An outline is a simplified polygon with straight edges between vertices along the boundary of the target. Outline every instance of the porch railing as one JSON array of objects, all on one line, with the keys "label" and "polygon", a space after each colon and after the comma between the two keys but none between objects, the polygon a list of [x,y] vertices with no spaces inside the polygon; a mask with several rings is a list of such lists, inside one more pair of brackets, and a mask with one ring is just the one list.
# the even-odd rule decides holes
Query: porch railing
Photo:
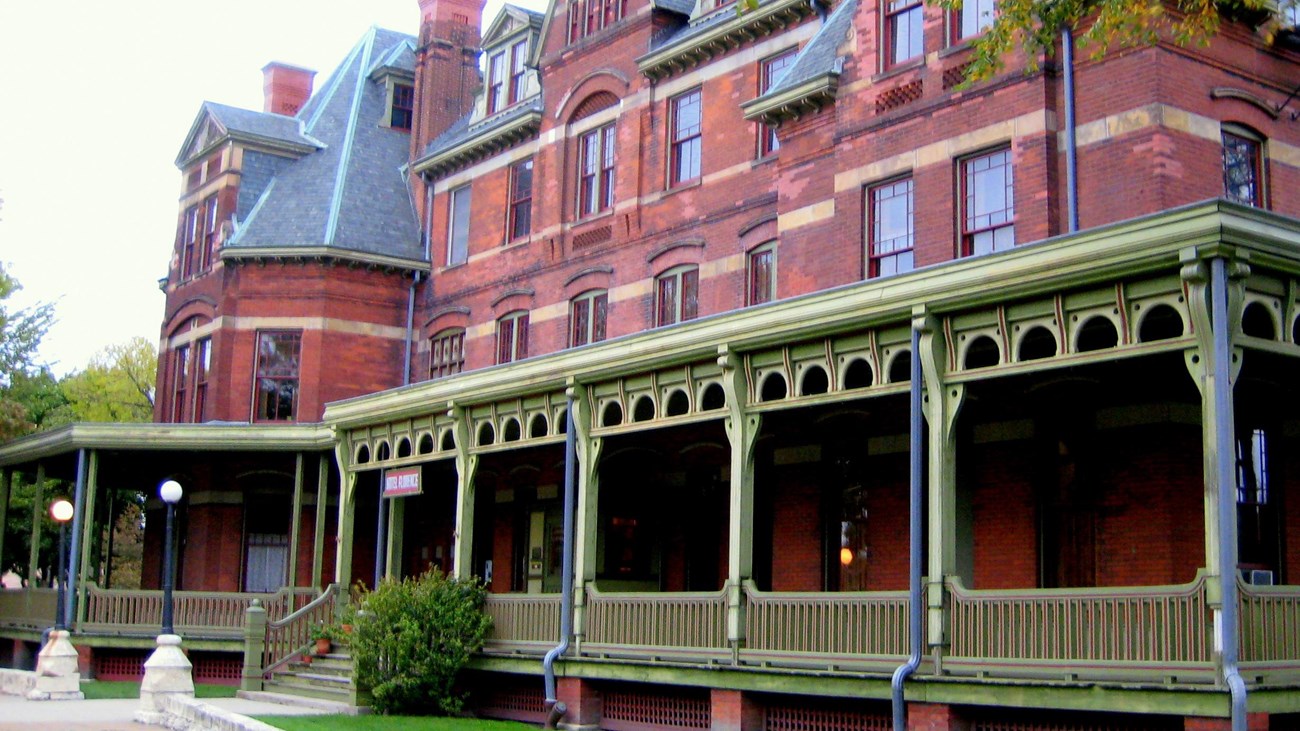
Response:
[{"label": "porch railing", "polygon": [[339,593],[338,584],[330,584],[321,594],[287,616],[274,616],[268,608],[262,650],[262,673],[268,673],[304,651],[310,646],[312,629],[318,624],[333,624],[336,619],[336,598]]},{"label": "porch railing", "polygon": [[746,582],[745,642],[739,653],[741,662],[826,667],[857,667],[892,671],[908,653],[908,592],[855,592],[831,593],[763,592],[750,582]]},{"label": "porch railing", "polygon": [[1283,672],[1292,676],[1300,672],[1300,586],[1261,586],[1241,583],[1239,587],[1240,627],[1241,642],[1240,655],[1241,666],[1244,674],[1275,674]]},{"label": "porch railing", "polygon": [[1200,575],[1187,585],[1120,588],[1006,590],[967,590],[955,576],[947,581],[950,605],[950,645],[943,664],[948,671],[970,670],[992,674],[1091,677],[1116,677],[1137,671],[1193,680],[1212,673],[1212,619],[1206,596],[1204,576]]},{"label": "porch railing", "polygon": [[561,601],[561,594],[488,594],[485,609],[492,618],[493,626],[484,646],[485,652],[544,653],[559,642]]},{"label": "porch railing", "polygon": [[587,589],[587,629],[582,648],[583,655],[636,657],[650,659],[678,659],[697,662],[727,660],[731,657],[726,629],[727,606],[724,592],[638,593],[604,593],[592,584]]},{"label": "porch railing", "polygon": [[[173,591],[174,625],[179,633],[188,637],[200,637],[237,639],[241,637],[245,611],[254,599],[260,599],[271,620],[278,619],[311,600],[318,593],[313,588],[285,588],[273,594]],[[161,625],[163,597],[162,591],[103,589],[91,584],[87,588],[85,621],[76,626],[78,632],[132,636],[155,636]]]},{"label": "porch railing", "polygon": [[53,626],[56,612],[57,598],[57,590],[52,588],[0,589],[0,626],[14,629],[33,630],[43,630]]}]

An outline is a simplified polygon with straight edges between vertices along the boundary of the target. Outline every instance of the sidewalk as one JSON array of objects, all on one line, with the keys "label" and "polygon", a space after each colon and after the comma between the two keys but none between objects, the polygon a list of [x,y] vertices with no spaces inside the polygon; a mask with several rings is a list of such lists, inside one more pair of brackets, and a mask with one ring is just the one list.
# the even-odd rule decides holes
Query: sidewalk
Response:
[{"label": "sidewalk", "polygon": [[[135,723],[133,717],[140,704],[139,699],[88,700],[74,701],[28,701],[21,697],[0,694],[0,731],[15,731],[21,729],[43,729],[47,731],[143,731],[163,728]],[[245,716],[298,715],[320,715],[326,712],[317,709],[233,698],[199,699],[205,703]]]}]

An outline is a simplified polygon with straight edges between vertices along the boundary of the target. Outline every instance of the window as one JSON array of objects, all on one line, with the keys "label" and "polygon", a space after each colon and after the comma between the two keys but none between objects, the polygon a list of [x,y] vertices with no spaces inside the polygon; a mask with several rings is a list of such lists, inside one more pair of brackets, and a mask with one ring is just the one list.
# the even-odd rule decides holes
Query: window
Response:
[{"label": "window", "polygon": [[206,420],[206,395],[211,364],[211,338],[202,338],[195,343],[194,373],[194,403],[192,421],[197,422],[202,422]]},{"label": "window", "polygon": [[413,119],[414,94],[413,86],[402,84],[394,84],[392,92],[392,104],[390,118],[390,127],[409,131],[412,127]]},{"label": "window", "polygon": [[995,16],[995,6],[993,0],[963,0],[961,9],[953,12],[950,19],[951,37],[952,42],[956,43],[971,38],[980,34],[992,24]]},{"label": "window", "polygon": [[503,50],[490,55],[488,66],[488,76],[487,113],[492,114],[506,106],[506,52]]},{"label": "window", "polygon": [[508,240],[513,241],[529,235],[530,230],[533,166],[533,160],[530,158],[511,167],[510,176],[510,201],[508,215]]},{"label": "window", "polygon": [[776,297],[776,246],[775,242],[762,245],[751,251],[748,257],[748,304],[755,305],[773,301]]},{"label": "window", "polygon": [[173,352],[172,373],[172,384],[173,388],[172,401],[172,423],[184,423],[187,419],[187,407],[188,386],[191,375],[190,368],[190,350],[188,344],[177,347]]},{"label": "window", "polygon": [[869,188],[867,196],[868,266],[867,276],[872,277],[887,276],[909,271],[913,268],[913,240],[914,226],[913,203],[913,180],[909,178],[883,183]]},{"label": "window", "polygon": [[1244,505],[1263,505],[1269,503],[1269,489],[1268,448],[1266,431],[1260,429],[1251,429],[1238,432],[1236,440],[1236,456],[1238,496],[1237,503]]},{"label": "window", "polygon": [[614,153],[615,145],[614,124],[611,123],[584,134],[579,138],[580,152],[579,197],[579,218],[612,208],[614,200]]},{"label": "window", "polygon": [[199,268],[200,271],[207,271],[211,268],[216,240],[216,235],[218,227],[218,200],[216,196],[211,196],[204,204],[205,211]]},{"label": "window", "polygon": [[448,240],[447,266],[453,266],[464,264],[467,260],[469,228],[470,223],[471,189],[468,184],[450,191],[450,216]]},{"label": "window", "polygon": [[695,89],[671,100],[671,158],[670,185],[677,185],[697,179],[700,175],[701,161],[701,90]]},{"label": "window", "polygon": [[1011,152],[1008,147],[996,151],[969,158],[961,162],[961,223],[963,255],[980,255],[1011,249],[1014,245],[1014,215]]},{"label": "window", "polygon": [[197,249],[200,237],[199,230],[201,223],[199,206],[195,205],[188,208],[184,215],[181,234],[182,243],[181,258],[181,279],[187,279],[193,276],[197,267]]},{"label": "window", "polygon": [[656,293],[656,325],[667,325],[697,318],[698,304],[698,267],[691,265],[672,268],[657,278]]},{"label": "window", "polygon": [[439,332],[430,339],[429,379],[436,379],[459,373],[464,369],[464,329],[453,329]]},{"label": "window", "polygon": [[885,20],[886,60],[886,68],[895,66],[918,56],[923,52],[923,14],[921,0],[883,0],[886,4]]},{"label": "window", "polygon": [[582,294],[572,300],[570,322],[570,346],[574,347],[605,340],[606,335],[607,305],[608,299],[607,292],[603,290],[594,290]]},{"label": "window", "polygon": [[574,0],[568,4],[569,31],[568,42],[573,43],[586,36],[608,27],[622,18],[626,11],[626,0]]},{"label": "window", "polygon": [[1223,147],[1222,151],[1223,159],[1224,194],[1229,201],[1257,207],[1263,206],[1261,140],[1241,130],[1226,130],[1222,132]]},{"label": "window", "polygon": [[299,387],[299,370],[301,339],[301,331],[287,332],[258,332],[258,343],[254,421],[289,421],[295,419],[297,398]]},{"label": "window", "polygon": [[511,53],[511,71],[508,94],[509,103],[513,104],[522,100],[524,92],[524,75],[526,70],[527,50],[527,41],[519,41],[512,46]]},{"label": "window", "polygon": [[527,311],[517,311],[506,315],[498,320],[497,335],[497,363],[507,363],[526,358],[527,354],[529,315]]},{"label": "window", "polygon": [[[766,94],[794,62],[797,56],[797,49],[792,49],[763,61],[760,82],[759,95]],[[760,158],[776,152],[779,148],[779,142],[776,136],[776,127],[760,124],[759,147],[758,151]]]}]

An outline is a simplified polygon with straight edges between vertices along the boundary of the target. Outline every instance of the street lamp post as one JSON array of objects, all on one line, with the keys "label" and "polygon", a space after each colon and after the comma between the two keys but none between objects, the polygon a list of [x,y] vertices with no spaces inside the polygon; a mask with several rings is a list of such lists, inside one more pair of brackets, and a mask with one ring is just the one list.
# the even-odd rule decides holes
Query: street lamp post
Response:
[{"label": "street lamp post", "polygon": [[66,549],[67,525],[74,513],[73,505],[67,500],[62,498],[53,502],[50,507],[51,517],[60,525],[58,560],[56,576],[57,586],[57,600],[55,620],[55,630],[67,630],[67,619],[65,615],[65,596],[67,580],[67,560]]},{"label": "street lamp post", "polygon": [[167,480],[160,485],[159,494],[166,505],[166,519],[164,553],[163,600],[161,634],[168,635],[174,634],[173,619],[173,600],[172,596],[174,580],[174,520],[175,504],[181,499],[183,492],[181,485],[174,480]]}]

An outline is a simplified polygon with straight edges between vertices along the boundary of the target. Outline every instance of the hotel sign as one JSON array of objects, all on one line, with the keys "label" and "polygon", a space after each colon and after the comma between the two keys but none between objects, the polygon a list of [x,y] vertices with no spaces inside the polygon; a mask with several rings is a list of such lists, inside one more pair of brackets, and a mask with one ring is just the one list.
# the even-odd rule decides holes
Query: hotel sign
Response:
[{"label": "hotel sign", "polygon": [[387,498],[403,497],[421,494],[422,490],[421,477],[421,471],[419,467],[396,470],[389,470],[385,473],[384,482],[383,496]]}]

